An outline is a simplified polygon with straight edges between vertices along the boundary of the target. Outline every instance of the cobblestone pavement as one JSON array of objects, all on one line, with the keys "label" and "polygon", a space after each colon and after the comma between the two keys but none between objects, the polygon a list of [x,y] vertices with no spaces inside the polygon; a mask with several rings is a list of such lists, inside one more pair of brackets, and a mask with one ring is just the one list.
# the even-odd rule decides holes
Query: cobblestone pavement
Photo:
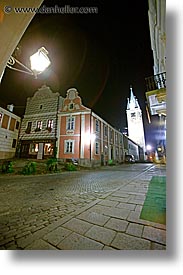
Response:
[{"label": "cobblestone pavement", "polygon": [[134,164],[132,165],[123,165],[111,167],[104,167],[99,169],[87,171],[67,172],[59,174],[32,176],[0,176],[0,249],[73,249],[139,249],[165,249],[166,241],[166,226],[138,219],[140,214],[150,180],[153,175],[165,175],[166,171],[164,166],[155,166],[151,164]]}]

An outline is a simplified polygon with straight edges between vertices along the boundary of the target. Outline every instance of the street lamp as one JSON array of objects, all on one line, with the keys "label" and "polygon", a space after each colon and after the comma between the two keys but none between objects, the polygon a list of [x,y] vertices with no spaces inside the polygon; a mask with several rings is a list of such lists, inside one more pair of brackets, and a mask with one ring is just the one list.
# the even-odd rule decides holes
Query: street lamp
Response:
[{"label": "street lamp", "polygon": [[[41,47],[36,53],[31,56],[30,57],[30,62],[31,68],[29,68],[16,59],[15,57],[11,56],[8,62],[7,63],[7,67],[16,71],[21,72],[32,75],[36,78],[40,74],[47,68],[48,68],[51,63],[48,57],[48,51],[43,47]],[[19,69],[15,67],[13,67],[17,64],[23,69]]]}]

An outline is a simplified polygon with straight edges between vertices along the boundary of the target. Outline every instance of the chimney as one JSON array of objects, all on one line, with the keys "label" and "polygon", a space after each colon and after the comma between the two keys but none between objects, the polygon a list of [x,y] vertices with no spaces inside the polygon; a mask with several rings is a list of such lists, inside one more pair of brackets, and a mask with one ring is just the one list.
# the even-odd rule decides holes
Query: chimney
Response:
[{"label": "chimney", "polygon": [[13,112],[14,105],[12,104],[8,105],[7,106],[7,110],[10,110],[8,111]]}]

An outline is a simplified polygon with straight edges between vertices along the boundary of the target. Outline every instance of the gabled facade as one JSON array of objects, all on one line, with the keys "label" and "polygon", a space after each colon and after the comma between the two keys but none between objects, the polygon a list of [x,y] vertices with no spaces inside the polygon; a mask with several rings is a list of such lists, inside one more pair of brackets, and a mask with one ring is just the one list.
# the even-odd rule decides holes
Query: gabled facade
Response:
[{"label": "gabled facade", "polygon": [[67,92],[66,98],[64,99],[62,107],[59,111],[58,116],[59,125],[58,129],[60,129],[59,135],[59,139],[58,158],[63,161],[65,161],[68,159],[77,159],[80,164],[86,166],[90,166],[105,165],[112,161],[120,163],[124,161],[123,134],[118,131],[92,111],[92,110],[82,105],[81,99],[78,95],[78,91],[74,88],[70,88]]},{"label": "gabled facade", "polygon": [[59,107],[62,103],[63,99],[59,93],[55,93],[51,91],[49,87],[44,85],[36,91],[33,97],[27,99],[25,114],[23,118],[21,128],[19,140],[20,144],[20,156],[25,157],[41,159],[47,157],[54,156],[57,145],[57,126],[58,122],[57,119],[57,115]]},{"label": "gabled facade", "polygon": [[20,117],[14,114],[10,111],[0,107],[0,159],[4,159],[13,158],[15,155],[18,137],[20,127],[21,119]]}]

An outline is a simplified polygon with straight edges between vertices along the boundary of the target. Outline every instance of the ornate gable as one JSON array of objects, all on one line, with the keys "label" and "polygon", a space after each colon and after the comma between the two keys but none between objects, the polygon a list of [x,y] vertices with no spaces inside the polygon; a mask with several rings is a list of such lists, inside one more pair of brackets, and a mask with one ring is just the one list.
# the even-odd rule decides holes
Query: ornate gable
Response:
[{"label": "ornate gable", "polygon": [[86,111],[90,110],[90,109],[82,105],[82,101],[80,96],[78,96],[78,92],[77,89],[73,88],[70,88],[66,93],[66,97],[63,102],[63,106],[61,111],[64,112],[71,112],[82,111]]}]

